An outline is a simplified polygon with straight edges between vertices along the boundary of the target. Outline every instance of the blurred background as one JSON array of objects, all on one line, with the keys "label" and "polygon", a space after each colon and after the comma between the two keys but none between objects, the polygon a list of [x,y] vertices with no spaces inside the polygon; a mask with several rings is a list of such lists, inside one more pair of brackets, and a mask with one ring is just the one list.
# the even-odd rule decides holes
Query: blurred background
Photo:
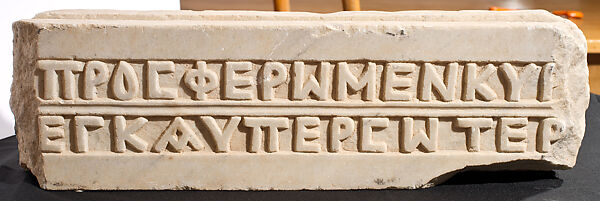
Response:
[{"label": "blurred background", "polygon": [[[290,3],[286,8],[292,11],[314,12],[323,13],[342,11],[345,7],[342,0],[211,0],[105,0],[101,1],[81,0],[21,0],[15,3],[4,4],[0,16],[0,77],[0,139],[14,135],[13,125],[14,121],[9,105],[10,87],[12,80],[12,22],[21,19],[31,18],[37,13],[48,10],[67,9],[107,9],[130,10],[248,10],[274,11],[274,1]],[[582,13],[583,16],[569,18],[582,29],[588,41],[588,59],[590,74],[590,83],[592,93],[600,94],[600,52],[600,0],[364,0],[360,1],[352,0],[346,0],[348,9],[348,2],[358,3],[351,9],[359,9],[365,11],[439,10],[487,10],[494,6],[501,10],[506,9],[543,9],[560,13]]]}]

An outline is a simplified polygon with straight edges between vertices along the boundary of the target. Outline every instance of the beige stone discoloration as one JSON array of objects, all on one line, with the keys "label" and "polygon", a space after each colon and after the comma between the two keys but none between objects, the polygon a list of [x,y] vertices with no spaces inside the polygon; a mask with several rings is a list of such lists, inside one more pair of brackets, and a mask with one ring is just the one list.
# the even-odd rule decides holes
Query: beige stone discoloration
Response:
[{"label": "beige stone discoloration", "polygon": [[35,18],[14,23],[15,60],[11,105],[16,118],[21,164],[34,173],[43,189],[203,189],[217,190],[284,189],[365,189],[429,187],[443,181],[449,175],[468,167],[491,169],[561,169],[573,167],[584,132],[589,93],[585,40],[574,24],[543,11],[490,12],[476,11],[345,12],[332,14],[213,11],[100,11],[66,10],[41,13]]}]

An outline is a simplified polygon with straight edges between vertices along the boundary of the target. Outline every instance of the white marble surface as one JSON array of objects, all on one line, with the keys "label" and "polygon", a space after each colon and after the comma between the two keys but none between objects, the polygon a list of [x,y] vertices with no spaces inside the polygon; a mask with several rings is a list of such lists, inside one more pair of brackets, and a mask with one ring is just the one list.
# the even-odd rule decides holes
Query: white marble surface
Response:
[{"label": "white marble surface", "polygon": [[42,13],[35,18],[16,23],[15,80],[11,105],[17,119],[21,163],[32,170],[42,187],[48,189],[203,189],[248,190],[424,188],[437,184],[465,167],[484,166],[488,169],[566,169],[574,166],[585,128],[585,113],[589,100],[585,38],[573,23],[544,11],[493,12],[475,11],[344,12],[329,14],[226,11],[221,12],[161,11],[101,11],[67,10]]}]

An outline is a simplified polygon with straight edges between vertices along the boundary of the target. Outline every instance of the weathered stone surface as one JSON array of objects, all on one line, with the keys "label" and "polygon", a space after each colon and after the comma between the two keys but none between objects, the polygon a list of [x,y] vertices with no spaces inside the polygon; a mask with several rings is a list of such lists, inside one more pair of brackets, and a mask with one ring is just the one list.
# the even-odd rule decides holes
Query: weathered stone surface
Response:
[{"label": "weathered stone surface", "polygon": [[43,189],[341,189],[417,188],[431,186],[466,168],[497,169],[563,169],[574,166],[585,127],[584,115],[589,96],[586,44],[582,32],[572,23],[543,11],[491,12],[481,11],[346,12],[329,14],[256,12],[124,11],[91,11],[67,10],[42,13],[35,18],[14,23],[14,77],[11,104],[16,120],[21,164],[35,174]]}]

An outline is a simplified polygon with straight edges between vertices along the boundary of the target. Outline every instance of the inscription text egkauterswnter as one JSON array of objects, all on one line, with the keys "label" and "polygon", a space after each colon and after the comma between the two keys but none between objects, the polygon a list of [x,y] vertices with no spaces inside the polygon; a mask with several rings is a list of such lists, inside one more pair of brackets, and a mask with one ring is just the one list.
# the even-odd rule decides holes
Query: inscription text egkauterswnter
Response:
[{"label": "inscription text egkauterswnter", "polygon": [[[245,151],[251,153],[264,152],[271,153],[280,151],[280,132],[291,129],[290,151],[310,153],[324,152],[335,153],[346,151],[342,144],[355,138],[353,151],[376,153],[390,152],[388,143],[375,139],[382,130],[395,129],[398,153],[427,152],[439,151],[441,122],[449,122],[452,128],[464,133],[466,151],[479,152],[482,131],[494,130],[495,150],[499,152],[525,152],[529,143],[535,143],[535,151],[544,153],[549,151],[553,142],[564,129],[564,123],[554,116],[552,108],[553,71],[555,63],[514,65],[510,63],[483,64],[463,62],[432,63],[374,62],[255,62],[241,61],[213,62],[197,61],[193,62],[149,61],[140,62],[114,61],[39,60],[37,64],[36,84],[39,97],[42,101],[38,123],[41,151],[48,153],[61,153],[67,151],[78,153],[90,152],[90,132],[102,130],[101,134],[110,136],[110,151],[117,153],[131,152],[178,152],[207,150],[218,153],[231,152],[231,139],[237,132],[245,133]],[[141,138],[139,130],[154,123],[151,127],[161,129],[145,129],[155,133],[151,140]],[[535,142],[527,141],[528,129],[536,129]],[[158,125],[152,118],[166,118],[170,122],[166,125]]]}]

